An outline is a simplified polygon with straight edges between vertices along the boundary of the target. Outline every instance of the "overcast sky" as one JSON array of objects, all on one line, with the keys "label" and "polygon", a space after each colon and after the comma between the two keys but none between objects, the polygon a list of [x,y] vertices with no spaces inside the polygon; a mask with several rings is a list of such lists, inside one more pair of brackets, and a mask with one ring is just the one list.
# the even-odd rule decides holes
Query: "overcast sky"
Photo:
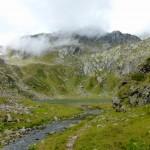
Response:
[{"label": "overcast sky", "polygon": [[144,32],[150,32],[150,27],[149,29],[150,21],[150,0],[0,0],[0,44],[5,43],[13,38],[17,36],[21,36],[27,34],[32,34],[42,32],[53,32],[59,30],[75,30],[79,28],[91,27],[95,27],[106,31],[119,30],[123,32],[133,33],[134,34],[138,34]]}]

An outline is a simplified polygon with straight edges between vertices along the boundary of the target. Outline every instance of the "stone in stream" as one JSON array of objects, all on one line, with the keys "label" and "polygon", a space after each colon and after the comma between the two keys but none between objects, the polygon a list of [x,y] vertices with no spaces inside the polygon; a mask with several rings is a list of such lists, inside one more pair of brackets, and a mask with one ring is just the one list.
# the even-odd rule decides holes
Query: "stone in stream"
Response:
[{"label": "stone in stream", "polygon": [[13,120],[10,114],[6,114],[5,119],[4,117],[4,122],[12,122]]},{"label": "stone in stream", "polygon": [[0,64],[5,64],[5,60],[1,58],[0,59]]},{"label": "stone in stream", "polygon": [[56,116],[54,116],[54,120],[57,121],[58,121],[58,117]]},{"label": "stone in stream", "polygon": [[9,135],[13,132],[10,130],[6,129],[4,132],[5,135]]},{"label": "stone in stream", "polygon": [[21,133],[25,133],[26,131],[25,127],[24,127],[21,129],[20,130]]}]

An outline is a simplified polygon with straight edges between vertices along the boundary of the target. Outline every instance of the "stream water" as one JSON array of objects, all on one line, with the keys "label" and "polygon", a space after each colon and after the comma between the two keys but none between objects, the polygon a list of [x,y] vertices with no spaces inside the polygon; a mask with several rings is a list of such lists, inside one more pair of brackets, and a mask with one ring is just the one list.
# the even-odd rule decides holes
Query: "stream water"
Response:
[{"label": "stream water", "polygon": [[93,116],[98,115],[101,111],[98,109],[87,109],[89,110],[85,110],[85,112],[81,114],[77,117],[72,119],[62,120],[57,121],[53,122],[50,123],[46,125],[43,129],[35,130],[32,131],[21,138],[20,139],[16,139],[16,141],[4,147],[4,150],[28,150],[29,146],[38,142],[43,139],[49,134],[53,134],[58,132],[63,131],[68,128],[72,126],[73,125],[77,124],[84,119],[89,116]]}]

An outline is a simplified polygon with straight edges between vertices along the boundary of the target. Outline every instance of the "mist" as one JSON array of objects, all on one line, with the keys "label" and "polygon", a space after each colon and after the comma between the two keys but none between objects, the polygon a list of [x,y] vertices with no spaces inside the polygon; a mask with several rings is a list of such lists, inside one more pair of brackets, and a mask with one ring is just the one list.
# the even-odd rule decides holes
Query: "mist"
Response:
[{"label": "mist", "polygon": [[71,35],[64,32],[62,33],[64,34],[47,34],[45,33],[37,35],[26,36],[18,38],[14,40],[8,44],[6,45],[5,50],[12,50],[19,51],[23,53],[25,52],[29,54],[36,55],[40,55],[46,51],[53,51],[62,46],[73,45],[79,45],[78,40],[72,38]]},{"label": "mist", "polygon": [[44,1],[36,0],[21,0],[23,1],[17,0],[0,0],[1,4],[0,7],[0,23],[1,21],[0,30],[0,44],[4,45],[11,41],[15,38],[30,34],[43,33],[51,33],[59,31],[71,31],[78,30],[82,28],[89,28],[94,27],[100,30],[108,31],[110,29],[109,18],[111,11],[111,0],[106,0],[108,1],[102,0],[78,0],[74,1],[70,0],[42,0]]},{"label": "mist", "polygon": [[18,49],[32,53],[40,54],[42,50],[49,49],[57,44],[61,44],[67,42],[76,42],[69,38],[63,39],[65,41],[58,41],[54,44],[50,43],[47,38],[34,39],[32,38],[22,39],[21,37],[25,35],[29,35],[41,33],[71,32],[78,31],[81,35],[92,36],[100,36],[107,32],[110,32],[114,30],[120,30],[121,32],[134,34],[139,35],[149,35],[150,31],[149,27],[150,23],[150,1],[146,0],[108,0],[70,0],[42,0],[10,0],[0,0],[0,23],[1,21],[0,30],[0,45],[12,46],[14,49]]},{"label": "mist", "polygon": [[40,55],[42,51],[44,51],[48,49],[50,45],[49,46],[49,42],[47,38],[43,37],[37,38],[26,37],[22,38],[19,38],[14,40],[6,46],[9,48],[7,49],[18,50],[22,52],[26,52],[30,54],[36,55]]}]

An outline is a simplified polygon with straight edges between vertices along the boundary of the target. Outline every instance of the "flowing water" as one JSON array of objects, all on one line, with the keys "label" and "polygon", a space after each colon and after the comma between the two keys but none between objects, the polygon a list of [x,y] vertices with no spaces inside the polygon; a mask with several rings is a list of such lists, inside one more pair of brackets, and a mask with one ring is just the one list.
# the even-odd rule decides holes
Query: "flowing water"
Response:
[{"label": "flowing water", "polygon": [[43,139],[49,134],[53,134],[58,132],[63,131],[71,126],[79,123],[84,119],[89,116],[99,115],[100,111],[99,109],[87,109],[89,110],[85,110],[85,112],[81,114],[77,117],[72,119],[62,120],[57,121],[53,122],[50,123],[46,125],[43,129],[35,130],[32,131],[23,137],[19,139],[16,139],[16,141],[4,147],[4,150],[28,150],[29,146],[38,142]]}]

